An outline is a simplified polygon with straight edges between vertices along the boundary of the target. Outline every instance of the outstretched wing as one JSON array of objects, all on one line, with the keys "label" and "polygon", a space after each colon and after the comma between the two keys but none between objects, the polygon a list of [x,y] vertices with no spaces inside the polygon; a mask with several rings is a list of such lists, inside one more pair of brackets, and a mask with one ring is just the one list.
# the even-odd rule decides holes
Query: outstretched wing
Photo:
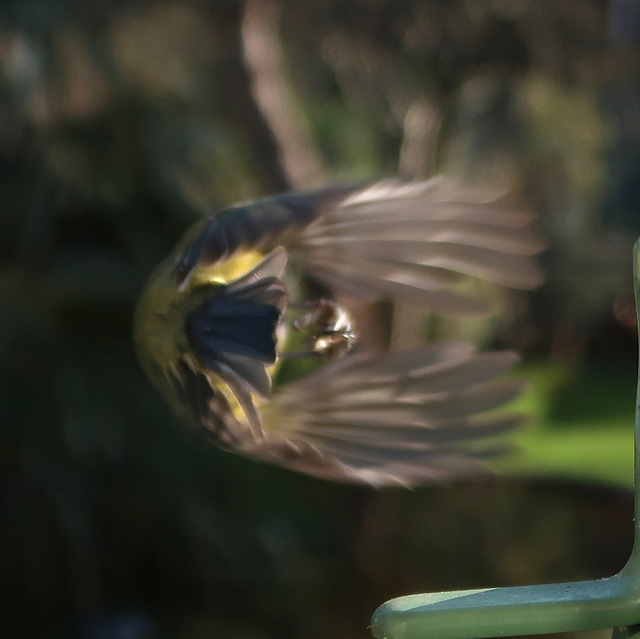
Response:
[{"label": "outstretched wing", "polygon": [[518,357],[508,352],[479,354],[469,345],[457,343],[444,343],[376,357],[356,355],[327,364],[312,374],[282,388],[261,409],[266,435],[261,442],[245,441],[239,452],[321,478],[382,486],[389,484],[411,485],[476,474],[486,468],[481,461],[504,451],[504,446],[491,440],[522,423],[523,417],[494,411],[521,393],[523,382],[515,379],[494,379],[514,364]]},{"label": "outstretched wing", "polygon": [[308,273],[341,294],[358,299],[406,301],[424,305],[429,311],[449,314],[483,312],[482,303],[450,290],[463,273],[512,288],[531,289],[541,284],[542,274],[534,257],[543,250],[543,242],[530,226],[535,216],[529,212],[509,207],[504,200],[504,193],[463,186],[443,177],[437,177],[423,182],[403,183],[396,181],[382,182],[352,193],[302,230],[298,244],[290,249],[290,259],[299,261]]},{"label": "outstretched wing", "polygon": [[408,183],[389,181],[366,186],[333,186],[305,192],[289,193],[226,209],[206,220],[187,237],[176,260],[174,273],[179,286],[184,289],[197,268],[224,261],[240,251],[256,249],[266,251],[281,245],[288,250],[290,261],[337,293],[366,301],[387,300],[407,301],[424,305],[427,310],[440,313],[473,313],[485,311],[482,303],[449,289],[464,273],[510,287],[528,289],[537,287],[543,279],[535,257],[543,248],[543,243],[531,227],[534,215],[507,205],[501,192],[464,186],[442,176],[425,181]]}]

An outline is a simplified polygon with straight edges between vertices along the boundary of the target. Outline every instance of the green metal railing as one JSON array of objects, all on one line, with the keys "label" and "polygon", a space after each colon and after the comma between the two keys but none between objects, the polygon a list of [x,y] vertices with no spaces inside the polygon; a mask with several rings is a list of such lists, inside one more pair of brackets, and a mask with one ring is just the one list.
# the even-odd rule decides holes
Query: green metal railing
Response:
[{"label": "green metal railing", "polygon": [[[635,489],[634,546],[630,557],[624,568],[614,576],[597,580],[530,586],[457,591],[410,595],[390,600],[378,608],[372,616],[371,633],[377,639],[478,639],[492,637],[529,635],[613,628],[613,639],[640,638],[640,611],[640,376],[637,394],[634,442],[634,481]],[[640,237],[634,246],[634,281],[637,311],[640,318]]]}]

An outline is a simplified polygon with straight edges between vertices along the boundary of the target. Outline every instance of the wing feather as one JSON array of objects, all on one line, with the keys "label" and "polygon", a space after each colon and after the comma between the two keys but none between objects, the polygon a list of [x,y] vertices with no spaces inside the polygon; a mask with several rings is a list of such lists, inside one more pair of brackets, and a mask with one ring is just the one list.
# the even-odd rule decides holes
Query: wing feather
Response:
[{"label": "wing feather", "polygon": [[523,417],[503,413],[502,406],[522,393],[523,384],[519,379],[495,379],[510,368],[518,359],[511,353],[478,354],[469,344],[444,343],[380,356],[357,355],[333,362],[275,392],[271,401],[262,407],[265,438],[259,445],[248,441],[243,450],[244,454],[276,462],[290,468],[320,477],[377,485],[394,484],[408,485],[474,474],[486,469],[481,460],[504,452],[504,444],[495,439],[523,423]]},{"label": "wing feather", "polygon": [[327,260],[312,266],[313,276],[323,282],[333,290],[348,297],[367,302],[393,299],[406,301],[423,306],[429,310],[445,314],[461,314],[476,315],[486,313],[487,309],[483,303],[469,297],[447,290],[432,290],[421,285],[420,281],[415,284],[400,281],[390,272],[381,276],[376,274],[375,266],[368,272],[346,264],[339,266],[337,258],[330,267]]},{"label": "wing feather", "polygon": [[301,231],[300,238],[290,249],[291,256],[311,275],[343,295],[371,300],[401,300],[424,305],[430,311],[451,314],[472,314],[482,312],[483,305],[447,288],[463,275],[481,278],[500,285],[520,289],[532,289],[540,284],[543,276],[534,258],[545,248],[541,238],[530,225],[535,217],[532,213],[508,206],[503,192],[467,187],[441,176],[424,182],[408,183],[389,181],[375,184],[348,195]]},{"label": "wing feather", "polygon": [[[194,270],[224,260],[242,250],[271,251],[283,246],[297,266],[341,295],[369,301],[381,300],[410,302],[423,305],[427,311],[449,314],[478,314],[485,310],[484,305],[462,293],[447,289],[462,276],[472,276],[515,289],[532,289],[540,284],[543,277],[535,258],[543,249],[543,242],[532,226],[535,214],[510,205],[503,190],[472,187],[441,176],[419,182],[384,181],[367,186],[331,186],[309,191],[289,193],[232,207],[208,218],[184,242],[175,263],[174,273],[181,289],[187,287]],[[275,253],[274,259],[284,265],[283,253]]]}]

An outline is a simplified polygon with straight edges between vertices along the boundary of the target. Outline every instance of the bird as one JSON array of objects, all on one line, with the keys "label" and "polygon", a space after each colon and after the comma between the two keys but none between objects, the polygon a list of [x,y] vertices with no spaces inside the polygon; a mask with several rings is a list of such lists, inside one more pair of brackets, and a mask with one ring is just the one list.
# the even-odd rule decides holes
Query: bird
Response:
[{"label": "bird", "polygon": [[[134,345],[145,372],[183,422],[204,439],[225,450],[323,479],[374,486],[414,486],[469,476],[486,470],[486,459],[502,453],[504,446],[492,438],[521,424],[524,417],[498,410],[522,392],[523,380],[502,377],[519,359],[513,352],[479,352],[472,345],[456,342],[424,344],[408,350],[372,352],[358,346],[359,330],[349,305],[380,301],[416,303],[432,314],[475,314],[486,310],[479,301],[451,287],[466,274],[514,289],[534,289],[544,278],[536,258],[545,246],[534,227],[534,213],[506,205],[504,193],[441,175],[411,183],[392,179],[362,184],[333,185],[286,193],[232,206],[201,219],[186,233],[173,252],[153,272],[139,297],[134,316]],[[298,362],[305,372],[296,379],[279,383],[284,361]]]}]

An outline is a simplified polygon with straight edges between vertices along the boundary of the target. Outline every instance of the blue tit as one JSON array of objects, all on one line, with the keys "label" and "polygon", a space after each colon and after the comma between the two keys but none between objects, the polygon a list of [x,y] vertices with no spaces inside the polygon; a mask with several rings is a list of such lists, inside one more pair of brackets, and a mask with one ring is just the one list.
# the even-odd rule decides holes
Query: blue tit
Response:
[{"label": "blue tit", "polygon": [[[384,182],[363,186],[337,186],[281,195],[225,209],[198,222],[152,275],[138,302],[134,323],[134,344],[145,371],[181,419],[210,441],[226,450],[323,478],[376,485],[413,485],[475,473],[484,467],[483,460],[502,449],[491,438],[518,425],[522,418],[496,410],[519,394],[523,385],[515,379],[496,379],[518,359],[511,353],[478,353],[469,345],[457,343],[433,344],[402,352],[371,354],[357,351],[358,329],[348,310],[350,301],[406,301],[435,313],[475,313],[482,305],[450,287],[465,273],[510,287],[530,290],[542,280],[535,258],[543,246],[531,227],[533,215],[507,207],[499,196],[437,177],[421,183]],[[287,356],[306,357],[322,363],[306,375],[280,386],[276,383],[280,364]]]}]

